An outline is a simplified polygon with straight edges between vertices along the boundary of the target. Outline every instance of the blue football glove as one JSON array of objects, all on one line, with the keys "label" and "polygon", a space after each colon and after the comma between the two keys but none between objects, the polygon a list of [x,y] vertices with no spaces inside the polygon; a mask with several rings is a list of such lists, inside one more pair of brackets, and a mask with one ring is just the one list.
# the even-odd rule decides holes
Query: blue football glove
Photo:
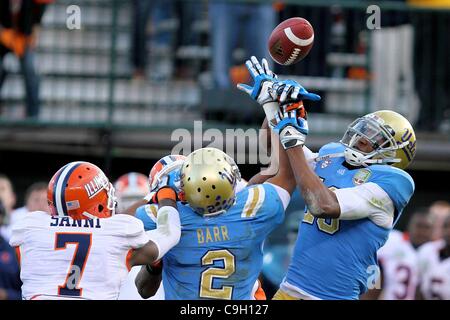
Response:
[{"label": "blue football glove", "polygon": [[306,89],[297,82],[293,80],[278,80],[273,84],[272,89],[275,93],[281,105],[288,104],[293,102],[297,102],[301,100],[307,100],[318,101],[322,98],[318,95],[313,93],[309,93]]},{"label": "blue football glove", "polygon": [[254,55],[251,59],[246,61],[246,65],[248,70],[254,81],[253,87],[242,83],[237,84],[237,88],[242,91],[246,92],[251,98],[257,101],[260,105],[264,105],[265,103],[272,102],[276,101],[276,97],[272,91],[271,87],[272,87],[273,82],[278,78],[269,68],[267,60],[263,58],[262,61],[262,66]]},{"label": "blue football glove", "polygon": [[280,141],[284,149],[286,150],[293,147],[299,146],[303,146],[306,140],[306,136],[309,132],[308,125],[306,118],[301,114],[302,110],[300,109],[293,109],[288,112],[289,108],[285,108],[281,107],[281,109],[278,113],[276,117],[277,123],[273,127],[273,131],[279,135]]}]

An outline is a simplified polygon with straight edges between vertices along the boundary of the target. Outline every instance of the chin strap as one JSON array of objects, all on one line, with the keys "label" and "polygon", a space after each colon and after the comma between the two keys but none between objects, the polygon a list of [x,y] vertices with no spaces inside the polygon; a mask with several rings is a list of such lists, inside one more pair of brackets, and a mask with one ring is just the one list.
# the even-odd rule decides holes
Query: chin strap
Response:
[{"label": "chin strap", "polygon": [[81,214],[83,215],[90,219],[94,219],[97,217],[85,211]]}]

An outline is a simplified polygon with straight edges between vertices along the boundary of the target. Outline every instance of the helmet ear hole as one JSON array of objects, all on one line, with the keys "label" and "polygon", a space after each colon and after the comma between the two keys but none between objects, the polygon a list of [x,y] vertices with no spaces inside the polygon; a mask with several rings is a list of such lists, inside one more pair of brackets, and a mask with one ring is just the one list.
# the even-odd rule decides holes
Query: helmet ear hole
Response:
[{"label": "helmet ear hole", "polygon": [[103,205],[99,204],[98,207],[98,211],[101,212],[104,210],[104,209]]}]

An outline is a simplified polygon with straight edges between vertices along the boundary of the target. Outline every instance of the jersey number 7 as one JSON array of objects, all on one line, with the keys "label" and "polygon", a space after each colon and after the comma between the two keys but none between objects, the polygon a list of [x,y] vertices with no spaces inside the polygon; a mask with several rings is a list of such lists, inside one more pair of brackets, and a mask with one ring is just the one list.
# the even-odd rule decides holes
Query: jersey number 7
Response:
[{"label": "jersey number 7", "polygon": [[83,273],[90,250],[92,241],[92,234],[84,233],[55,233],[55,250],[63,250],[67,248],[67,244],[71,244],[76,246],[69,270],[64,284],[58,286],[58,295],[67,296],[76,296],[78,297],[82,295],[82,288],[77,287],[82,277]]}]

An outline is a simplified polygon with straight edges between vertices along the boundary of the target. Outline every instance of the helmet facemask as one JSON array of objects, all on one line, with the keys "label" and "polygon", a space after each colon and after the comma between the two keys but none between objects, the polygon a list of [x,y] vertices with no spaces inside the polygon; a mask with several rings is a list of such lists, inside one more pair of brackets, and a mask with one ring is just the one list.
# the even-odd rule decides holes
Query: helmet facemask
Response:
[{"label": "helmet facemask", "polygon": [[109,182],[108,186],[106,189],[108,197],[107,208],[109,211],[110,209],[111,216],[115,215],[116,211],[117,203],[117,199],[115,195],[115,189],[111,182]]},{"label": "helmet facemask", "polygon": [[[369,115],[355,120],[348,128],[340,142],[347,147],[343,154],[348,164],[355,166],[367,166],[370,164],[390,164],[399,162],[402,160],[396,157],[396,150],[404,147],[408,142],[402,143],[400,146],[395,140],[395,131],[388,125],[386,125],[382,119],[376,116]],[[374,151],[365,152],[357,148],[357,145],[360,139],[364,139],[370,144]]]}]

